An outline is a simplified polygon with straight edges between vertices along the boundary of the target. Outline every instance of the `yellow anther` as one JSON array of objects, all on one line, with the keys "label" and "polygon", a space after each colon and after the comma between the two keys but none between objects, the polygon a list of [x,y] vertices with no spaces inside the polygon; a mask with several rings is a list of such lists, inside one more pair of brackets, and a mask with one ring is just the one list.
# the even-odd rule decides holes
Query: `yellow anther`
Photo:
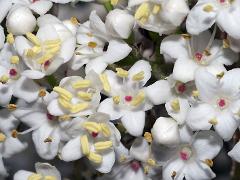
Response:
[{"label": "yellow anther", "polygon": [[15,40],[14,41],[14,37],[12,33],[9,33],[6,38],[7,39],[7,43],[12,44],[13,44]]},{"label": "yellow anther", "polygon": [[33,34],[29,32],[27,33],[26,34],[27,39],[33,43],[33,44],[37,46],[41,46],[41,42],[38,37]]},{"label": "yellow anther", "polygon": [[58,98],[58,103],[64,108],[70,110],[72,106],[72,104],[68,101],[63,98]]},{"label": "yellow anther", "polygon": [[7,83],[8,79],[9,81],[9,76],[5,75],[2,75],[0,78],[0,82],[4,84]]},{"label": "yellow anther", "polygon": [[84,155],[89,155],[90,151],[90,149],[87,135],[84,135],[80,137],[81,146],[82,152]]},{"label": "yellow anther", "polygon": [[42,43],[46,46],[49,46],[54,45],[55,48],[56,45],[60,45],[61,44],[61,40],[60,39],[57,39],[53,40],[47,40],[43,42],[45,43]]},{"label": "yellow anther", "polygon": [[19,64],[19,57],[17,56],[12,56],[10,59],[11,64]]},{"label": "yellow anther", "polygon": [[205,162],[204,163],[208,165],[210,167],[214,166],[213,165],[213,161],[211,159],[207,159],[203,161]]},{"label": "yellow anther", "polygon": [[88,130],[88,131],[97,133],[101,131],[101,127],[98,123],[94,122],[89,122],[91,121],[87,122],[84,122],[82,126],[84,126],[82,127]]},{"label": "yellow anther", "polygon": [[150,169],[149,166],[144,166],[144,173],[147,174],[148,174]]},{"label": "yellow anther", "polygon": [[93,94],[91,93],[89,93],[81,91],[79,92],[77,93],[79,94],[77,94],[79,98],[80,98],[86,101],[91,101],[92,99]]},{"label": "yellow anther", "polygon": [[98,142],[94,144],[95,150],[97,151],[106,150],[112,147],[113,144],[112,141],[104,141],[102,142]]},{"label": "yellow anther", "polygon": [[43,176],[39,174],[33,174],[29,176],[28,179],[29,180],[42,180]]},{"label": "yellow anther", "polygon": [[47,94],[45,89],[43,87],[41,90],[40,88],[38,95],[39,97],[43,97],[47,95],[45,94]]},{"label": "yellow anther", "polygon": [[59,94],[60,96],[61,97],[66,100],[69,101],[71,100],[73,96],[72,93],[65,89],[61,87],[57,86],[53,88],[53,91]]},{"label": "yellow anther", "polygon": [[93,152],[90,152],[88,156],[87,156],[89,160],[97,164],[100,164],[102,161],[102,156]]},{"label": "yellow anther", "polygon": [[110,3],[111,1],[111,5],[116,6],[119,0],[111,0]]},{"label": "yellow anther", "polygon": [[61,121],[66,121],[71,119],[72,118],[68,115],[63,115],[61,116],[60,116],[57,118]]},{"label": "yellow anther", "polygon": [[230,47],[230,43],[229,39],[224,39],[223,42],[223,48],[225,48],[225,49]]},{"label": "yellow anther", "polygon": [[134,75],[132,79],[135,81],[140,81],[144,79],[144,71],[142,71]]},{"label": "yellow anther", "polygon": [[171,108],[174,110],[172,111],[179,112],[180,110],[180,104],[178,99],[177,98],[172,101],[171,102]]},{"label": "yellow anther", "polygon": [[192,90],[192,95],[194,98],[198,98],[199,96],[200,95],[198,90],[194,90],[193,92]]},{"label": "yellow anther", "polygon": [[90,87],[91,83],[91,81],[89,80],[81,80],[77,81],[73,83],[72,82],[72,87],[76,89],[79,88],[86,88]]},{"label": "yellow anther", "polygon": [[77,113],[81,111],[85,110],[89,107],[89,103],[85,102],[81,103],[80,103],[73,105],[72,106],[70,110],[71,113]]},{"label": "yellow anther", "polygon": [[124,78],[128,76],[129,73],[127,73],[129,72],[121,68],[116,68],[117,73],[116,74],[120,77]]},{"label": "yellow anther", "polygon": [[115,104],[119,104],[120,102],[120,96],[113,96],[113,101]]},{"label": "yellow anther", "polygon": [[127,159],[125,155],[120,155],[119,161],[121,162],[121,163],[126,161]]},{"label": "yellow anther", "polygon": [[218,124],[218,120],[215,118],[211,119],[208,121],[208,122],[213,125],[217,125]]},{"label": "yellow anther", "polygon": [[29,58],[32,58],[36,56],[37,55],[32,49],[29,49],[25,50],[25,56]]},{"label": "yellow anther", "polygon": [[107,92],[110,92],[111,91],[111,87],[109,82],[108,79],[107,75],[105,73],[100,75],[100,79],[103,85],[103,89]]},{"label": "yellow anther", "polygon": [[158,14],[161,10],[161,5],[154,5],[152,12],[154,14]]},{"label": "yellow anther", "polygon": [[219,79],[221,79],[224,75],[226,73],[222,72],[218,74],[215,76]]},{"label": "yellow anther", "polygon": [[144,134],[144,138],[148,143],[152,143],[153,139],[152,134],[148,132],[145,132]]},{"label": "yellow anther", "polygon": [[97,47],[97,43],[95,42],[88,42],[88,47],[92,48],[96,48]]},{"label": "yellow anther", "polygon": [[7,109],[12,110],[16,110],[17,106],[16,104],[8,104],[7,107]]},{"label": "yellow anther", "polygon": [[13,138],[17,138],[18,136],[18,131],[16,130],[12,130],[11,135]]},{"label": "yellow anther", "polygon": [[156,161],[150,158],[150,159],[147,160],[147,163],[151,166],[156,166]]},{"label": "yellow anther", "polygon": [[46,48],[47,52],[48,53],[53,55],[58,54],[56,53],[60,50],[60,46],[58,44],[57,46],[49,48]]},{"label": "yellow anther", "polygon": [[189,34],[181,34],[181,35],[183,38],[189,40],[187,39],[191,39],[191,35]]},{"label": "yellow anther", "polygon": [[205,12],[212,12],[214,8],[213,7],[211,4],[208,4],[204,6],[203,9]]},{"label": "yellow anther", "polygon": [[39,54],[42,50],[43,49],[39,46],[34,46],[32,49],[32,50],[35,54]]},{"label": "yellow anther", "polygon": [[101,130],[104,136],[106,137],[110,137],[111,136],[111,132],[109,126],[105,123],[100,123]]},{"label": "yellow anther", "polygon": [[93,37],[93,34],[89,32],[90,33],[86,33],[87,36],[89,37]]},{"label": "yellow anther", "polygon": [[211,53],[209,49],[205,49],[203,53],[203,54],[207,56],[211,56]]},{"label": "yellow anther", "polygon": [[56,180],[58,179],[54,176],[45,176],[43,180]]},{"label": "yellow anther", "polygon": [[171,178],[174,179],[175,178],[177,174],[176,171],[173,171],[171,175]]},{"label": "yellow anther", "polygon": [[54,57],[54,54],[48,53],[45,54],[37,60],[38,65],[39,64],[43,64],[47,61],[48,61]]},{"label": "yellow anther", "polygon": [[54,140],[50,137],[47,137],[44,141],[44,143],[50,143]]},{"label": "yellow anther", "polygon": [[145,93],[142,91],[140,91],[133,99],[131,103],[132,106],[137,106],[144,102],[145,98]]},{"label": "yellow anther", "polygon": [[2,133],[0,133],[0,143],[4,142],[6,140],[6,136]]},{"label": "yellow anther", "polygon": [[149,5],[148,3],[142,3],[138,8],[136,11],[134,17],[135,15],[135,19],[145,22],[148,18],[150,14],[150,10]]},{"label": "yellow anther", "polygon": [[77,18],[75,17],[71,17],[70,20],[73,25],[77,25],[80,24]]}]

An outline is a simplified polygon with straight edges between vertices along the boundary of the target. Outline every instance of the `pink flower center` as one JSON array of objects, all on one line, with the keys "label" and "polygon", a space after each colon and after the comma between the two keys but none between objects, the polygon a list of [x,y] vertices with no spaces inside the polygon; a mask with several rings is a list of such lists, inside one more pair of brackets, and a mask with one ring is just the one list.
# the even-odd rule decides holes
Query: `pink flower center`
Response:
[{"label": "pink flower center", "polygon": [[32,0],[32,3],[34,3],[40,0]]},{"label": "pink flower center", "polygon": [[54,120],[55,116],[54,116],[49,113],[46,114],[48,119],[49,120],[51,121]]},{"label": "pink flower center", "polygon": [[202,53],[196,52],[195,55],[195,57],[197,61],[201,61],[203,56]]},{"label": "pink flower center", "polygon": [[48,68],[51,63],[48,59],[44,64],[45,65],[43,65],[45,70]]},{"label": "pink flower center", "polygon": [[225,3],[225,0],[220,0],[220,3]]},{"label": "pink flower center", "polygon": [[185,161],[189,160],[190,159],[192,155],[192,151],[190,147],[183,147],[179,153],[180,158]]},{"label": "pink flower center", "polygon": [[141,166],[139,162],[137,161],[133,161],[130,166],[131,166],[132,170],[136,172],[138,171]]},{"label": "pink flower center", "polygon": [[188,161],[188,157],[187,153],[183,152],[180,152],[180,155],[181,159],[186,161],[187,159]]},{"label": "pink flower center", "polygon": [[177,85],[177,91],[180,93],[184,93],[186,89],[186,85],[183,83],[181,83]]},{"label": "pink flower center", "polygon": [[16,76],[17,74],[17,73],[16,69],[10,69],[9,73],[11,77],[12,76]]},{"label": "pink flower center", "polygon": [[132,96],[125,96],[125,100],[128,102],[132,101]]},{"label": "pink flower center", "polygon": [[91,134],[93,138],[96,138],[98,135],[98,133],[96,132],[92,132]]},{"label": "pink flower center", "polygon": [[220,108],[224,108],[226,106],[226,102],[225,99],[219,99],[218,101],[218,105]]}]

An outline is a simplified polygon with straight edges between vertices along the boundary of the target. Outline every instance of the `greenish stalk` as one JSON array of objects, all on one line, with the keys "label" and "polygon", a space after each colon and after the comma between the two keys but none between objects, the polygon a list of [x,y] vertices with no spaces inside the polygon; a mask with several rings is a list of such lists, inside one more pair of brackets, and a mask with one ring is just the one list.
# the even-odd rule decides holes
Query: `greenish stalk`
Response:
[{"label": "greenish stalk", "polygon": [[46,76],[46,79],[49,84],[52,88],[58,85],[58,81],[57,80],[54,76],[55,75],[48,75],[50,76]]},{"label": "greenish stalk", "polygon": [[109,12],[114,9],[113,8],[113,7],[111,3],[109,2],[111,1],[106,1],[108,2],[104,3],[104,6],[108,13]]}]

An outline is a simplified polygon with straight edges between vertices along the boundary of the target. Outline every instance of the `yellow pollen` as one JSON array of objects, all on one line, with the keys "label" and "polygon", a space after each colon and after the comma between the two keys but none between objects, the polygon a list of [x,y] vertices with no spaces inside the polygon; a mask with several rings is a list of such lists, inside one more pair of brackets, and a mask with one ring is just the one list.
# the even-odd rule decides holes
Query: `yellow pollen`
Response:
[{"label": "yellow pollen", "polygon": [[111,89],[108,79],[107,75],[105,73],[100,75],[100,79],[103,85],[103,89],[107,92],[110,92],[111,90]]},{"label": "yellow pollen", "polygon": [[198,98],[199,96],[200,95],[198,90],[194,90],[193,92],[192,90],[192,95],[194,98]]},{"label": "yellow pollen", "polygon": [[229,39],[224,39],[223,42],[223,48],[225,49],[230,47],[230,43]]},{"label": "yellow pollen", "polygon": [[32,50],[35,54],[39,54],[42,50],[43,49],[39,46],[34,46],[32,49]]},{"label": "yellow pollen", "polygon": [[152,12],[154,14],[158,14],[161,10],[161,5],[154,5]]},{"label": "yellow pollen", "polygon": [[145,99],[145,93],[142,91],[141,91],[137,94],[138,95],[134,97],[131,103],[132,106],[137,106],[141,104],[141,102],[142,104]]},{"label": "yellow pollen", "polygon": [[129,73],[127,73],[129,72],[121,68],[116,68],[117,73],[116,74],[120,77],[124,78],[128,76]]},{"label": "yellow pollen", "polygon": [[16,104],[8,104],[7,107],[7,109],[12,110],[16,110],[17,106]]},{"label": "yellow pollen", "polygon": [[19,64],[19,57],[17,56],[12,56],[10,59],[11,64]]},{"label": "yellow pollen", "polygon": [[226,73],[222,72],[218,74],[215,76],[219,79],[221,79],[224,75]]},{"label": "yellow pollen", "polygon": [[0,141],[1,143],[5,141],[6,140],[6,136],[2,133],[0,133]]},{"label": "yellow pollen", "polygon": [[150,169],[149,166],[144,166],[144,173],[147,174],[148,174]]},{"label": "yellow pollen", "polygon": [[84,135],[80,137],[81,146],[82,152],[84,155],[89,155],[90,151],[90,149],[87,135]]},{"label": "yellow pollen", "polygon": [[26,34],[27,39],[33,43],[33,44],[37,46],[41,46],[41,42],[38,37],[33,34],[29,32],[27,33]]},{"label": "yellow pollen", "polygon": [[98,123],[94,122],[84,122],[82,126],[84,126],[82,127],[88,130],[88,131],[97,133],[101,131],[101,127]]},{"label": "yellow pollen", "polygon": [[7,39],[7,43],[12,44],[13,44],[15,40],[14,41],[14,37],[12,33],[9,33],[6,38]]},{"label": "yellow pollen", "polygon": [[66,100],[69,101],[73,98],[73,97],[72,93],[65,89],[61,87],[57,86],[53,88],[53,91],[59,94],[60,96],[61,97]]},{"label": "yellow pollen", "polygon": [[47,95],[45,94],[47,94],[45,89],[43,87],[41,90],[40,88],[38,95],[39,97],[43,97]]},{"label": "yellow pollen", "polygon": [[156,161],[150,158],[150,159],[147,160],[147,163],[151,166],[156,166]]},{"label": "yellow pollen", "polygon": [[56,180],[58,179],[54,176],[46,176],[45,175],[44,180]]},{"label": "yellow pollen", "polygon": [[132,79],[135,81],[140,81],[144,79],[144,71],[142,71],[134,75]]},{"label": "yellow pollen", "polygon": [[34,173],[35,174],[30,175],[27,180],[42,180],[43,176],[42,178],[42,175]]},{"label": "yellow pollen", "polygon": [[144,138],[148,143],[152,143],[153,139],[152,134],[148,132],[145,132],[144,134]]},{"label": "yellow pollen", "polygon": [[61,121],[66,121],[71,119],[72,118],[68,115],[62,115],[61,117],[60,115],[58,119]]},{"label": "yellow pollen", "polygon": [[111,132],[109,126],[105,123],[100,123],[101,130],[104,136],[106,137],[110,137],[111,136]]},{"label": "yellow pollen", "polygon": [[213,125],[217,125],[218,124],[218,120],[215,118],[211,119],[208,121],[208,122]]},{"label": "yellow pollen", "polygon": [[180,110],[180,104],[178,99],[177,98],[175,99],[171,102],[171,107],[175,112],[179,112]]},{"label": "yellow pollen", "polygon": [[80,103],[73,105],[72,104],[71,110],[70,108],[71,113],[77,113],[81,111],[85,110],[89,107],[89,103],[85,102],[81,103]]},{"label": "yellow pollen", "polygon": [[113,99],[114,104],[119,104],[120,102],[120,96],[114,96]]},{"label": "yellow pollen", "polygon": [[203,162],[206,164],[210,167],[214,166],[213,165],[213,161],[211,159],[207,159]]},{"label": "yellow pollen", "polygon": [[91,81],[89,80],[81,80],[74,82],[72,85],[72,86],[74,89],[81,88],[86,88],[90,87],[91,83]]},{"label": "yellow pollen", "polygon": [[80,24],[77,18],[75,17],[71,17],[70,20],[73,25],[77,25]]},{"label": "yellow pollen", "polygon": [[61,40],[60,39],[56,39],[54,40],[48,40],[44,41],[44,43],[43,44],[48,47],[56,47],[56,46],[61,44]]},{"label": "yellow pollen", "polygon": [[25,54],[26,57],[31,58],[35,57],[37,54],[32,50],[34,49],[26,49],[24,54]]},{"label": "yellow pollen", "polygon": [[48,53],[53,55],[57,54],[57,53],[60,49],[60,45],[58,45],[54,47],[49,48],[51,47],[46,48],[47,52]]},{"label": "yellow pollen", "polygon": [[58,101],[59,104],[66,109],[70,110],[72,106],[72,104],[68,101],[62,98],[59,98]]},{"label": "yellow pollen", "polygon": [[92,99],[92,95],[93,97],[92,93],[89,93],[80,91],[79,93],[78,91],[78,97],[86,101],[91,101]]},{"label": "yellow pollen", "polygon": [[39,64],[43,64],[47,61],[48,61],[52,58],[53,58],[54,55],[50,53],[47,53],[45,54],[37,60],[38,65]]},{"label": "yellow pollen", "polygon": [[112,147],[113,144],[112,141],[105,141],[101,142],[98,142],[94,144],[94,147],[96,151],[99,151],[106,150]]},{"label": "yellow pollen", "polygon": [[143,23],[145,23],[148,18],[150,14],[150,9],[148,3],[142,3],[138,8],[136,11],[134,17],[135,15],[135,19],[139,20]]},{"label": "yellow pollen", "polygon": [[191,39],[191,35],[189,34],[181,34],[181,35],[183,38],[189,40],[187,39]]},{"label": "yellow pollen", "polygon": [[97,47],[97,43],[95,42],[88,42],[88,47],[92,48],[96,48]]},{"label": "yellow pollen", "polygon": [[54,140],[50,137],[47,137],[44,141],[44,143],[50,143]]},{"label": "yellow pollen", "polygon": [[174,179],[175,178],[177,174],[176,171],[173,171],[171,175],[172,179]]},{"label": "yellow pollen", "polygon": [[111,5],[116,6],[119,0],[111,0],[110,3],[111,1]]},{"label": "yellow pollen", "polygon": [[203,53],[204,55],[208,56],[212,55],[211,54],[210,50],[206,49],[205,49]]},{"label": "yellow pollen", "polygon": [[93,37],[93,34],[91,33],[87,33],[85,34],[89,37]]},{"label": "yellow pollen", "polygon": [[7,81],[9,80],[9,77],[6,75],[2,75],[0,78],[0,82],[4,84],[8,82]]},{"label": "yellow pollen", "polygon": [[13,138],[17,138],[18,136],[18,131],[16,130],[12,130],[11,135]]},{"label": "yellow pollen", "polygon": [[88,156],[87,156],[89,160],[97,164],[100,164],[102,161],[102,156],[98,154],[91,152],[90,152]]},{"label": "yellow pollen", "polygon": [[211,4],[208,4],[204,6],[203,9],[205,12],[212,12],[214,8],[213,7]]},{"label": "yellow pollen", "polygon": [[120,159],[119,160],[121,163],[127,160],[126,156],[124,155],[120,155]]}]

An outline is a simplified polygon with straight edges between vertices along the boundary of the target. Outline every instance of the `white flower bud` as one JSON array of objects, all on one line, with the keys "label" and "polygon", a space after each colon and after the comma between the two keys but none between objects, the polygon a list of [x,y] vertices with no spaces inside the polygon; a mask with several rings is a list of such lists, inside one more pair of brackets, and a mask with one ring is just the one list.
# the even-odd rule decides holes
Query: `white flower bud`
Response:
[{"label": "white flower bud", "polygon": [[15,8],[11,11],[10,12],[7,17],[7,27],[8,31],[14,34],[15,35],[22,35],[27,33],[28,32],[32,32],[34,29],[36,25],[36,19],[33,15],[31,11],[26,7],[18,7],[16,8]]},{"label": "white flower bud", "polygon": [[105,23],[107,28],[107,29],[111,35],[115,37],[128,38],[132,31],[133,26],[135,21],[133,16],[127,13],[126,11],[118,9],[116,9],[112,11],[107,15]]},{"label": "white flower bud", "polygon": [[179,133],[178,126],[175,120],[171,118],[170,118],[161,117],[157,119],[151,131],[152,133],[153,138],[155,142],[166,145],[171,145],[178,144],[180,140],[179,137]]}]

